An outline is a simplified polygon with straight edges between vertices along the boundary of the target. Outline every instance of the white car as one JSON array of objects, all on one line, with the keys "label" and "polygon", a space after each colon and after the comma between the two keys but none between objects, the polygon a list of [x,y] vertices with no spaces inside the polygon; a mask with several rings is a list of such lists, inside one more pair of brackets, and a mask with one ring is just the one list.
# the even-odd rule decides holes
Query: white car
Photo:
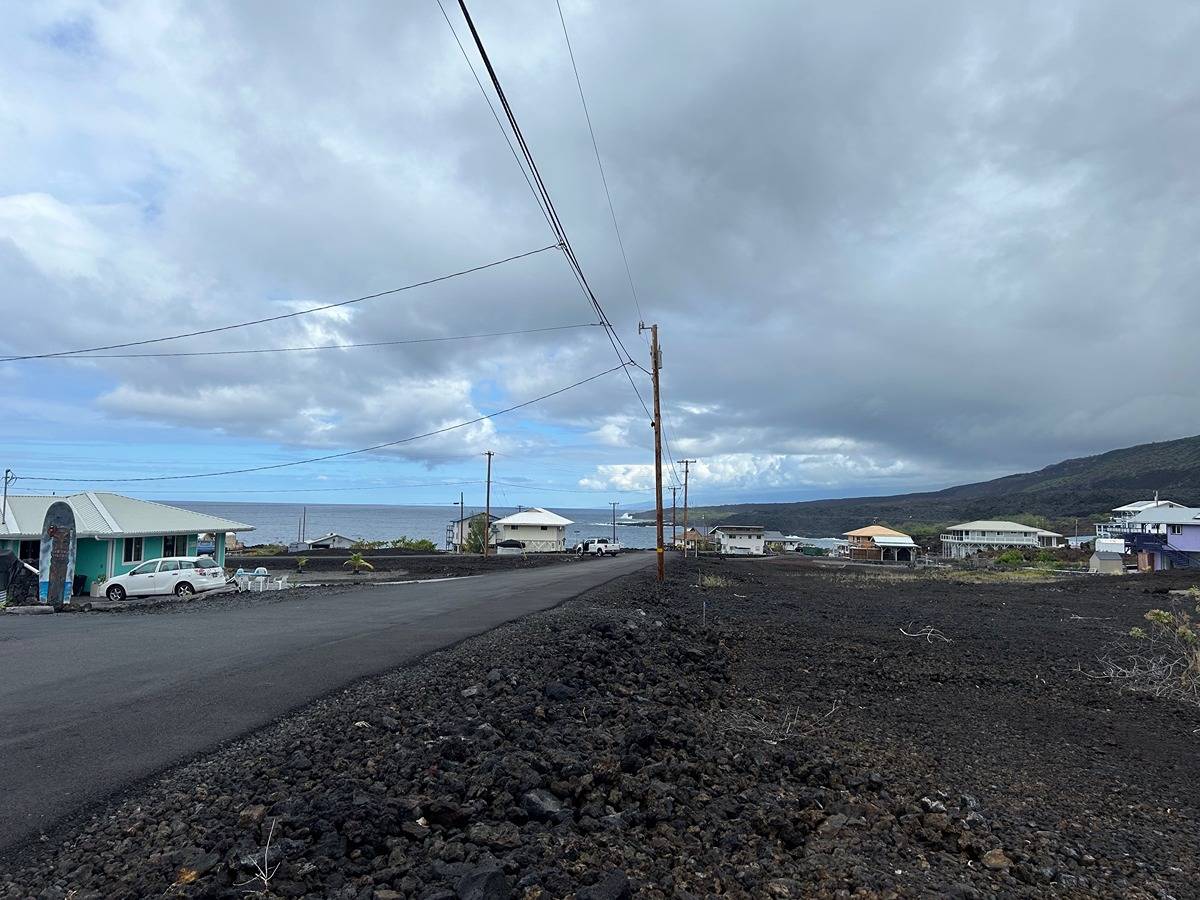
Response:
[{"label": "white car", "polygon": [[170,557],[143,562],[129,572],[109,579],[105,586],[105,595],[111,601],[121,601],[130,597],[173,593],[178,596],[185,596],[226,586],[226,577],[223,569],[211,557],[201,556],[197,557]]}]

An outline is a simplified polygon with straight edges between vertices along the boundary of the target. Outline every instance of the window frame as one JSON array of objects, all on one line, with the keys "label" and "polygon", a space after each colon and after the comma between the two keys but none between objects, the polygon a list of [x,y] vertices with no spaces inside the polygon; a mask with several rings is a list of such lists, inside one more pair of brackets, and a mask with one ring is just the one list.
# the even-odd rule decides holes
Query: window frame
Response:
[{"label": "window frame", "polygon": [[123,537],[122,558],[122,565],[133,565],[144,561],[144,537]]}]

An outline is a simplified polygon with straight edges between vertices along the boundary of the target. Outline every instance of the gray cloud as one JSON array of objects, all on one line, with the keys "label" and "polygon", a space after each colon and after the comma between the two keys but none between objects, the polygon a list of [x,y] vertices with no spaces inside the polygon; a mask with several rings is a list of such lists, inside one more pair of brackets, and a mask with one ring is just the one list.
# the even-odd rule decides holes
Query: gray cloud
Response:
[{"label": "gray cloud", "polygon": [[[1189,345],[1199,219],[1194,161],[1200,130],[1199,11],[1188,3],[962,4],[564,4],[645,316],[662,324],[668,409],[677,452],[713,459],[702,479],[752,493],[757,472],[771,492],[917,488],[1047,463],[1063,457],[1195,431],[1199,364]],[[52,349],[210,325],[379,290],[545,244],[550,236],[433,2],[303,9],[288,5],[65,4],[22,9],[0,39],[0,277],[27,327],[4,338],[8,350],[27,349],[35,334]],[[345,446],[397,437],[551,389],[612,365],[612,350],[595,332],[264,359],[99,363],[89,416],[193,422],[186,406],[164,414],[170,383],[205,382],[221,399],[231,431],[291,446]],[[552,2],[479,7],[476,15],[584,264],[632,352],[645,356]],[[360,306],[341,317],[297,320],[202,342],[203,348],[390,339],[586,321],[588,309],[560,259],[553,252],[495,271]],[[568,425],[583,434],[578,459],[614,466],[643,464],[650,434],[632,392],[614,375],[604,390],[554,398],[518,423],[405,450],[409,458],[438,463],[502,438],[527,452],[553,452],[545,425]]]}]

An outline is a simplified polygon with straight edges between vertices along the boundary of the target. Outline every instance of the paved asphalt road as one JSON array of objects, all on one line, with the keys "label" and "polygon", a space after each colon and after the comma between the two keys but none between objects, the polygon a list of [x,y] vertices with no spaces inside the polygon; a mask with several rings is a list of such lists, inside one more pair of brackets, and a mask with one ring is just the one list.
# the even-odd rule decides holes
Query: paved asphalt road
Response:
[{"label": "paved asphalt road", "polygon": [[381,672],[531,612],[545,609],[652,562],[653,554],[636,553],[609,559],[420,584],[364,587],[328,598],[316,597],[230,609],[208,609],[176,614],[0,616],[0,850],[49,827],[54,821],[166,767],[269,722],[304,703],[366,675]]}]

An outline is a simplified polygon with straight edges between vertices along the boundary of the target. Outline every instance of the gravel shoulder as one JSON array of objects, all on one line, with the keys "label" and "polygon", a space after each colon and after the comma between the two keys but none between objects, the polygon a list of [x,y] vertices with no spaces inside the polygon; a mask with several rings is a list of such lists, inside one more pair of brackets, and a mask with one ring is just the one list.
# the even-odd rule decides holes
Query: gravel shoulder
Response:
[{"label": "gravel shoulder", "polygon": [[[539,897],[1035,896],[1197,897],[1197,710],[1118,691],[1083,674],[1103,647],[1166,598],[1151,592],[1188,583],[1161,577],[1075,579],[1046,583],[978,584],[937,577],[834,573],[792,562],[705,562],[715,586],[698,589],[695,571],[676,566],[665,589],[640,573],[345,690],[137,788],[133,793],[0,860],[0,897],[324,897],[368,900]],[[937,628],[950,642],[905,636],[927,626]]]}]

